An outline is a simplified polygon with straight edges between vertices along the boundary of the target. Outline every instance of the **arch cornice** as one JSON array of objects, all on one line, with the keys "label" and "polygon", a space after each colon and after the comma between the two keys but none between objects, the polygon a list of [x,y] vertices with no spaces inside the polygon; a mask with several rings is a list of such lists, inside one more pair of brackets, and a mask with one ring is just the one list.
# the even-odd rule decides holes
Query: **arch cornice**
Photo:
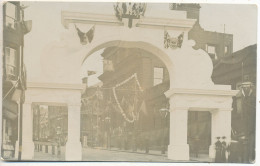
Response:
[{"label": "arch cornice", "polygon": [[[66,11],[62,11],[61,18],[62,23],[65,28],[69,28],[69,24],[78,23],[88,24],[118,26],[124,26],[124,21],[120,21],[113,15],[96,14],[90,13],[74,12]],[[153,28],[165,29],[165,28],[173,30],[190,30],[196,21],[196,19],[186,19],[166,18],[146,17],[142,17],[136,21],[136,26],[138,27]]]}]

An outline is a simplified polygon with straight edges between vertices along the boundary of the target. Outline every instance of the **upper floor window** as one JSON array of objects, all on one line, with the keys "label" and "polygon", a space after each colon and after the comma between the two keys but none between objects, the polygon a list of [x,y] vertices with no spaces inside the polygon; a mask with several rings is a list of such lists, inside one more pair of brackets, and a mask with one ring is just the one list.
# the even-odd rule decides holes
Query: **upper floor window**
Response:
[{"label": "upper floor window", "polygon": [[5,26],[8,27],[15,29],[16,27],[15,23],[17,19],[17,14],[16,5],[15,5],[11,3],[7,2],[5,6],[6,11],[5,15],[6,13],[5,18]]},{"label": "upper floor window", "polygon": [[211,59],[215,59],[216,61],[217,57],[216,50],[216,46],[210,45],[207,44],[206,46],[206,50],[209,55],[210,55]]},{"label": "upper floor window", "polygon": [[224,53],[225,57],[227,55],[229,55],[229,48],[230,47],[226,46],[224,48]]},{"label": "upper floor window", "polygon": [[103,62],[103,70],[106,71],[114,71],[114,66],[113,61],[108,59],[104,59]]},{"label": "upper floor window", "polygon": [[164,69],[160,67],[155,67],[154,70],[154,86],[155,86],[162,83],[163,81]]},{"label": "upper floor window", "polygon": [[7,79],[15,79],[15,78],[17,74],[17,54],[16,50],[8,47],[6,47],[5,50],[5,59],[6,71],[6,75]]}]

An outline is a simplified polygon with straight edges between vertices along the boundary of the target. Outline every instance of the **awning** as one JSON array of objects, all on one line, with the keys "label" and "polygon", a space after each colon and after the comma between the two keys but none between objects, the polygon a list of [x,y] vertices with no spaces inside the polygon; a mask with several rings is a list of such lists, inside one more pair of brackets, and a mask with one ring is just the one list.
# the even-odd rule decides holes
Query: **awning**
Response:
[{"label": "awning", "polygon": [[4,100],[3,103],[3,116],[7,117],[8,118],[13,119],[17,117],[18,113],[18,104],[16,102],[9,100]]}]

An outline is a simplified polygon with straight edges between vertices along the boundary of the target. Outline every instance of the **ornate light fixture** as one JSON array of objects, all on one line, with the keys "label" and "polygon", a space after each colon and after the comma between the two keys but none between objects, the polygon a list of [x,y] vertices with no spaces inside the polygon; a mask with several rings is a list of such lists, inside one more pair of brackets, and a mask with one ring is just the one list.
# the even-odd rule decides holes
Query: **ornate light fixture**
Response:
[{"label": "ornate light fixture", "polygon": [[243,82],[241,85],[241,93],[246,97],[247,96],[248,97],[249,95],[250,97],[253,91],[253,85],[254,87],[253,83],[248,81],[249,82]]},{"label": "ornate light fixture", "polygon": [[168,108],[161,108],[159,111],[161,116],[165,118],[167,117],[169,110]]},{"label": "ornate light fixture", "polygon": [[162,141],[163,139],[162,144],[161,154],[165,154],[166,149],[165,145],[166,147],[165,142],[165,129],[167,126],[167,116],[169,112],[169,108],[167,103],[166,107],[162,108],[159,110],[161,118],[162,118],[162,122],[164,121],[166,123],[162,123],[162,128],[163,128],[162,133]]},{"label": "ornate light fixture", "polygon": [[128,2],[130,3],[122,2],[117,2],[114,6],[115,14],[118,19],[118,20],[122,21],[122,18],[127,18],[129,19],[128,26],[130,29],[132,26],[132,19],[140,19],[140,16],[144,16],[144,15],[146,8],[146,3],[134,3]]},{"label": "ornate light fixture", "polygon": [[111,118],[109,117],[105,117],[106,122],[110,123]]},{"label": "ornate light fixture", "polygon": [[242,93],[244,97],[248,97],[252,94],[254,85],[253,84],[253,83],[249,81],[249,77],[248,75],[244,75],[244,63],[242,60],[242,81],[240,89],[241,87],[241,93]]}]

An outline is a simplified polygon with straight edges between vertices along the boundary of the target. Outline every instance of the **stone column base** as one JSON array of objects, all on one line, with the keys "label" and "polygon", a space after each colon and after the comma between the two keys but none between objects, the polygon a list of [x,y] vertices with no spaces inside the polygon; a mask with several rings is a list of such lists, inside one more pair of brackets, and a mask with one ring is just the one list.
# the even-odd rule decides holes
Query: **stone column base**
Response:
[{"label": "stone column base", "polygon": [[214,145],[210,145],[209,150],[209,158],[213,160],[215,159],[215,153],[216,153],[215,149],[215,145],[213,144]]},{"label": "stone column base", "polygon": [[65,160],[68,161],[81,161],[82,159],[82,148],[81,143],[80,141],[76,142],[69,142],[69,140],[66,144],[66,149]]},{"label": "stone column base", "polygon": [[189,145],[187,144],[185,145],[169,145],[168,148],[168,159],[175,160],[185,160],[185,161],[189,160]]},{"label": "stone column base", "polygon": [[34,157],[34,145],[33,141],[23,141],[22,144],[22,160],[32,160]]},{"label": "stone column base", "polygon": [[16,141],[15,146],[15,159],[18,159],[19,149],[19,141]]}]

